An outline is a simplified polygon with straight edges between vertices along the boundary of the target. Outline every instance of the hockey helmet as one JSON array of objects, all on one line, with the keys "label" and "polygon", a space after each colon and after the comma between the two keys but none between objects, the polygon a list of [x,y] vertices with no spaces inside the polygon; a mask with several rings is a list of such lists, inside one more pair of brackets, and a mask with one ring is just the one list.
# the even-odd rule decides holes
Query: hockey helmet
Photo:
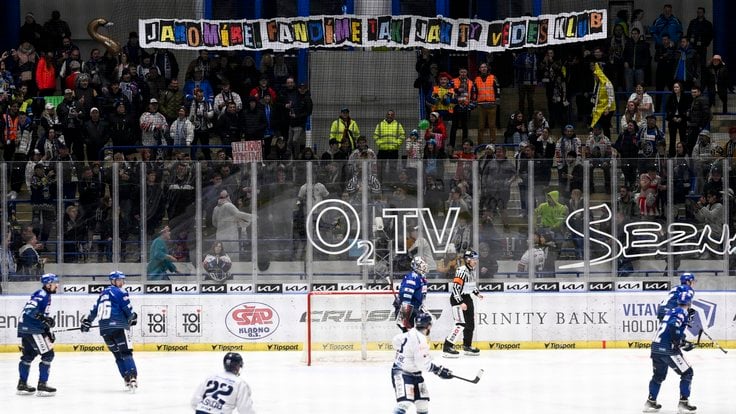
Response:
[{"label": "hockey helmet", "polygon": [[123,272],[119,271],[114,271],[109,274],[109,280],[112,281],[118,280],[120,279],[124,280],[126,277],[126,276]]},{"label": "hockey helmet", "polygon": [[411,265],[411,269],[417,273],[421,275],[425,275],[428,271],[428,267],[427,263],[423,260],[423,258],[419,256],[415,256],[412,260]]},{"label": "hockey helmet", "polygon": [[224,369],[227,371],[237,375],[240,371],[243,365],[243,361],[242,356],[238,353],[232,352],[228,352],[225,356],[223,360]]},{"label": "hockey helmet", "polygon": [[427,313],[420,313],[415,319],[415,328],[418,329],[422,329],[427,328],[432,325],[433,320],[431,314]]},{"label": "hockey helmet", "polygon": [[44,285],[52,283],[59,283],[59,278],[56,274],[52,273],[46,273],[41,276],[41,284]]},{"label": "hockey helmet", "polygon": [[463,257],[465,259],[476,259],[476,261],[479,257],[479,254],[475,251],[471,249],[469,249],[464,252]]},{"label": "hockey helmet", "polygon": [[680,283],[682,284],[686,284],[687,282],[691,282],[695,281],[695,275],[692,273],[688,273],[683,273],[680,277]]}]

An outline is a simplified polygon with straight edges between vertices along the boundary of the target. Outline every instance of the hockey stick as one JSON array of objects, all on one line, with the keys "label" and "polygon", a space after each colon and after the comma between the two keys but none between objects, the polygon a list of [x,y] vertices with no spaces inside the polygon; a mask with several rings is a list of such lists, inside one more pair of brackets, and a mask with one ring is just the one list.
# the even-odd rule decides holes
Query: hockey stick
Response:
[{"label": "hockey stick", "polygon": [[484,369],[480,369],[474,379],[469,379],[455,374],[451,374],[452,378],[460,379],[461,380],[475,384],[477,384],[480,380],[484,373]]},{"label": "hockey stick", "polygon": [[724,354],[727,354],[727,351],[705,331],[701,329],[701,333],[703,333],[708,339],[712,341],[714,345],[720,349]]},{"label": "hockey stick", "polygon": [[[58,330],[54,330],[53,332],[55,333],[72,331],[81,330],[81,325],[80,327],[70,328]],[[89,327],[92,328],[97,328],[100,326],[98,325],[94,325]]]},{"label": "hockey stick", "polygon": [[391,291],[395,299],[398,297],[394,285],[393,281],[392,276],[386,276],[386,281],[388,282],[391,289]]}]

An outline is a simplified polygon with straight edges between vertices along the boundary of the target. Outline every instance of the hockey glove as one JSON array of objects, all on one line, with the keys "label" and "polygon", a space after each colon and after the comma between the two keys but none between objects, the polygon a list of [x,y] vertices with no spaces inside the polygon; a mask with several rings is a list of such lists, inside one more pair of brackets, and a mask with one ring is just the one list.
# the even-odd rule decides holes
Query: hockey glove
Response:
[{"label": "hockey glove", "polygon": [[687,310],[687,316],[688,324],[692,322],[694,319],[696,314],[696,310],[691,308]]},{"label": "hockey glove", "polygon": [[47,330],[55,327],[55,320],[52,318],[40,313],[36,315],[36,319],[42,322],[46,328]]},{"label": "hockey glove", "polygon": [[55,333],[49,330],[47,332],[46,330],[46,335],[51,343],[54,343],[56,339]]},{"label": "hockey glove", "polygon": [[432,364],[430,371],[438,376],[443,379],[450,379],[452,378],[452,374],[451,370],[445,367],[438,365]]},{"label": "hockey glove", "polygon": [[86,318],[85,317],[82,321],[80,328],[81,332],[89,332],[91,327],[91,321]]},{"label": "hockey glove", "polygon": [[130,326],[133,326],[137,325],[138,320],[138,316],[137,313],[133,312],[130,317],[129,316],[128,322]]},{"label": "hockey glove", "polygon": [[683,339],[680,344],[680,349],[683,351],[688,352],[692,350],[695,346],[695,344],[691,342],[684,339]]}]

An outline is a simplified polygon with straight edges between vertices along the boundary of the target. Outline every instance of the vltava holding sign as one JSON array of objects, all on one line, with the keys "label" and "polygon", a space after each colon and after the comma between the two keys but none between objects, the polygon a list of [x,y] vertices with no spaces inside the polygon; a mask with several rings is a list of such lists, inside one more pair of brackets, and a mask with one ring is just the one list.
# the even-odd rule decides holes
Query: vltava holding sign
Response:
[{"label": "vltava holding sign", "polygon": [[243,50],[283,50],[297,48],[336,47],[373,47],[442,49],[493,52],[526,47],[539,47],[607,38],[607,13],[605,9],[515,18],[495,21],[486,21],[475,19],[452,19],[439,16],[434,18],[415,16],[381,16],[329,15],[251,20],[194,20],[155,18],[139,20],[139,33],[143,33],[141,48]]}]

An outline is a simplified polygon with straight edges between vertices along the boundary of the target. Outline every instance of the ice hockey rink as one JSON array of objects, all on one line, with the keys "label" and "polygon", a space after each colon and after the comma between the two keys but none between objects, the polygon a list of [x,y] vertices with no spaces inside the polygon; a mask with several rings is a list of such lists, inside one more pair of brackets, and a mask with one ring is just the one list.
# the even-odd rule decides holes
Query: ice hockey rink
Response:
[{"label": "ice hockey rink", "polygon": [[[484,351],[480,357],[442,358],[439,352],[433,353],[436,362],[447,366],[459,375],[473,377],[481,367],[486,373],[477,385],[455,379],[443,380],[432,374],[426,376],[431,397],[430,412],[443,414],[458,413],[580,413],[641,413],[652,369],[647,349],[634,350],[566,350]],[[135,356],[139,371],[139,391],[135,394],[126,393],[110,353],[58,353],[52,365],[50,384],[59,390],[54,398],[15,395],[18,354],[0,354],[0,377],[4,383],[1,413],[9,414],[35,412],[58,413],[190,413],[189,401],[196,386],[209,374],[221,368],[222,352],[198,352],[176,353],[137,352]],[[390,380],[390,353],[385,352],[375,362],[318,362],[310,367],[304,365],[302,352],[246,352],[243,376],[251,385],[257,412],[278,414],[307,413],[391,413],[395,402]],[[721,414],[736,413],[736,351],[725,354],[713,349],[696,349],[685,355],[694,368],[691,402],[698,407],[698,413]],[[679,377],[671,370],[658,399],[663,406],[661,413],[676,413]],[[34,363],[29,383],[36,385],[38,358]]]}]

